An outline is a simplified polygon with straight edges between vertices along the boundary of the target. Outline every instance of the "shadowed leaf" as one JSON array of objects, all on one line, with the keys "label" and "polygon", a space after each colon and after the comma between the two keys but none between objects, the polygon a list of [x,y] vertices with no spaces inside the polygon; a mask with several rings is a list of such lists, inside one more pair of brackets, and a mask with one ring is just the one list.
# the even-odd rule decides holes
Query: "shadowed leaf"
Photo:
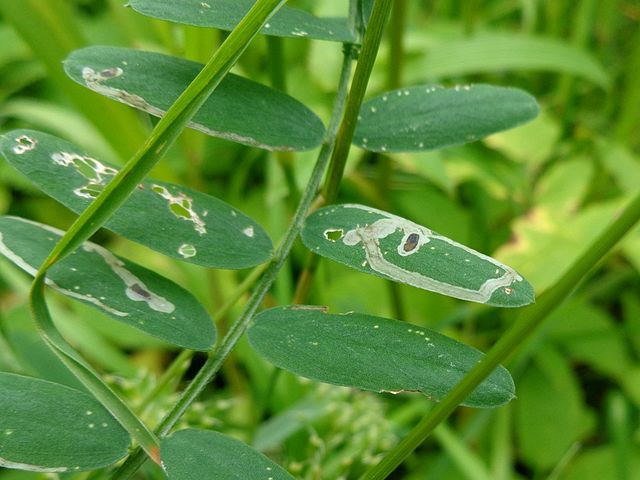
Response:
[{"label": "shadowed leaf", "polygon": [[176,432],[161,442],[161,453],[162,463],[169,479],[184,480],[218,479],[267,480],[293,480],[292,476],[279,466],[260,453],[241,442],[218,432],[192,429],[187,429]]},{"label": "shadowed leaf", "polygon": [[[195,350],[208,350],[215,341],[215,330],[212,322],[204,309],[190,293],[160,275],[114,255],[103,247],[86,241],[82,247],[50,269],[47,275],[47,284],[64,295],[89,304],[120,321],[173,344]],[[0,253],[32,276],[62,235],[62,231],[18,217],[0,217]]]},{"label": "shadowed leaf", "polygon": [[[443,398],[484,355],[479,351],[429,329],[394,320],[356,313],[342,315],[328,314],[318,307],[293,306],[270,309],[258,315],[248,333],[250,343],[257,351],[276,366],[311,379],[333,384],[381,392],[399,393],[405,391],[421,392],[435,400]],[[464,405],[476,407],[494,407],[514,399],[514,384],[507,370],[500,366],[465,400]]]},{"label": "shadowed leaf", "polygon": [[467,85],[450,88],[426,85],[390,91],[376,97],[363,104],[353,141],[357,145],[367,150],[379,152],[396,152],[429,150],[476,141],[488,135],[520,125],[536,117],[539,110],[534,98],[523,90],[485,85]]},{"label": "shadowed leaf", "polygon": [[[272,252],[271,240],[261,226],[238,210],[214,197],[180,186],[148,179],[141,182],[124,204],[106,224],[106,228],[169,256],[193,263],[210,267],[238,269],[255,266],[268,260]],[[81,214],[117,172],[116,167],[91,157],[73,144],[44,133],[27,130],[16,130],[0,136],[0,152],[10,164],[26,176],[41,190],[77,213]]]},{"label": "shadowed leaf", "polygon": [[37,379],[0,372],[0,467],[45,472],[70,472],[97,469],[114,463],[126,454],[130,443],[129,435],[99,402],[88,395],[68,387]]},{"label": "shadowed leaf", "polygon": [[528,304],[534,301],[533,287],[511,268],[494,259],[469,248],[418,224],[383,211],[357,204],[346,204],[326,207],[315,212],[307,218],[302,233],[302,241],[312,251],[361,271],[452,297],[501,307],[516,307]]},{"label": "shadowed leaf", "polygon": [[[189,126],[210,135],[248,145],[271,150],[308,150],[320,145],[324,134],[324,126],[318,117],[301,103],[288,95],[237,75],[228,74],[194,116]],[[123,48],[96,46],[74,51],[64,62],[65,72],[75,81],[103,95],[158,117],[163,115],[203,68],[202,64],[157,53],[139,51]]]}]

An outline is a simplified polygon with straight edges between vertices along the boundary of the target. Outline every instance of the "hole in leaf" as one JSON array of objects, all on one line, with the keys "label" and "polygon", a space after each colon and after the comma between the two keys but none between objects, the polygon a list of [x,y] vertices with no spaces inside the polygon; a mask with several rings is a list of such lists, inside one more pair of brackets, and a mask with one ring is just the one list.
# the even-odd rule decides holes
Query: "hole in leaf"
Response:
[{"label": "hole in leaf", "polygon": [[324,231],[324,235],[327,240],[335,242],[343,238],[344,234],[343,230],[341,229],[335,229],[331,230],[332,229]]}]

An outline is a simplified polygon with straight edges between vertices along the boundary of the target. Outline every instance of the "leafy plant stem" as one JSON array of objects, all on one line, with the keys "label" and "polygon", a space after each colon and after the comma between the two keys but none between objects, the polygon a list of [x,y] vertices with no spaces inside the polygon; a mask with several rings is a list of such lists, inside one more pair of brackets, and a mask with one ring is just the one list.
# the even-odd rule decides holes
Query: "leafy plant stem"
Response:
[{"label": "leafy plant stem", "polygon": [[[369,22],[364,36],[362,48],[358,61],[358,67],[354,73],[353,86],[348,99],[340,129],[337,138],[336,147],[330,160],[329,169],[322,191],[322,195],[318,206],[333,203],[337,197],[339,186],[342,179],[361,104],[363,100],[370,75],[372,71],[376,56],[381,40],[384,27],[390,14],[392,1],[388,0],[378,0],[374,5]],[[312,280],[319,261],[316,255],[310,254],[304,269],[299,278],[294,299],[296,303],[304,301],[307,297]]]},{"label": "leafy plant stem", "polygon": [[58,332],[50,316],[44,297],[45,277],[49,268],[77,248],[105,222],[125,200],[169,148],[192,117],[220,82],[268,18],[282,6],[286,0],[259,0],[216,52],[200,73],[161,119],[145,143],[74,223],[69,230],[56,245],[35,276],[30,293],[30,306],[33,317],[46,343],[66,365],[105,406],[155,461],[159,461],[158,440],[129,408],[100,378],[81,358]]},{"label": "leafy plant stem", "polygon": [[[156,433],[160,438],[166,436],[175,424],[215,375],[228,355],[249,325],[253,316],[275,280],[280,269],[286,260],[314,198],[334,147],[337,133],[346,100],[351,72],[351,65],[355,56],[354,46],[346,44],[337,95],[334,104],[333,113],[315,166],[290,225],[271,262],[258,282],[238,319],[233,323],[219,346],[208,359],[184,391],[181,397],[157,428]],[[113,480],[130,478],[144,462],[146,458],[139,449],[132,454],[114,474]]]},{"label": "leafy plant stem", "polygon": [[430,414],[422,419],[402,441],[384,457],[382,461],[363,475],[362,480],[384,479],[400,465],[433,431],[442,421],[446,419],[467,396],[501,363],[510,357],[528,338],[553,310],[561,304],[574,290],[577,285],[640,219],[640,193],[638,193],[622,211],[608,228],[591,244],[587,250],[564,274],[560,279],[541,296],[536,304],[524,310],[522,315],[500,339],[477,366],[473,368],[445,398],[431,410]]},{"label": "leafy plant stem", "polygon": [[121,206],[138,184],[171,146],[177,137],[235,63],[266,20],[284,4],[287,0],[258,0],[249,12],[232,32],[189,86],[180,96],[157,124],[149,137],[137,152],[108,184],[102,192],[79,217],[55,247],[41,268],[41,273],[75,249],[85,240],[99,229],[102,224]]}]

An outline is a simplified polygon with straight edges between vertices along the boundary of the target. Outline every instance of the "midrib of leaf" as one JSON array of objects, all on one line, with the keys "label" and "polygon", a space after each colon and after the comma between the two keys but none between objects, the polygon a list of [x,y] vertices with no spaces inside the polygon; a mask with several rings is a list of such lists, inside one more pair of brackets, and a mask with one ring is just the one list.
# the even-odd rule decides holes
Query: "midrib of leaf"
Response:
[{"label": "midrib of leaf", "polygon": [[115,393],[104,384],[98,376],[71,347],[55,328],[49,313],[44,297],[45,277],[48,269],[82,244],[117,210],[173,143],[192,117],[217,86],[236,61],[265,22],[284,4],[287,0],[258,0],[199,74],[158,123],[147,140],[100,194],[79,217],[56,245],[37,273],[30,292],[30,305],[33,316],[45,341],[67,366],[107,408],[147,453],[150,457],[159,463],[159,443],[156,437]]}]

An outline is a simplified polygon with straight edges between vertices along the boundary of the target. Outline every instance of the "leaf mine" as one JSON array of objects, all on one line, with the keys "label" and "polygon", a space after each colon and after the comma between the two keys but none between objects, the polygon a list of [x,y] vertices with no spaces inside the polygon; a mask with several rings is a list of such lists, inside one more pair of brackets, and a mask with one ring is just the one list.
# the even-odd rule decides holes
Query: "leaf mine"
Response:
[{"label": "leaf mine", "polygon": [[469,248],[414,222],[380,210],[358,204],[345,204],[320,209],[306,220],[302,235],[305,245],[317,253],[362,271],[431,291],[463,300],[500,306],[519,306],[533,302],[533,289],[515,270],[488,256]]}]

